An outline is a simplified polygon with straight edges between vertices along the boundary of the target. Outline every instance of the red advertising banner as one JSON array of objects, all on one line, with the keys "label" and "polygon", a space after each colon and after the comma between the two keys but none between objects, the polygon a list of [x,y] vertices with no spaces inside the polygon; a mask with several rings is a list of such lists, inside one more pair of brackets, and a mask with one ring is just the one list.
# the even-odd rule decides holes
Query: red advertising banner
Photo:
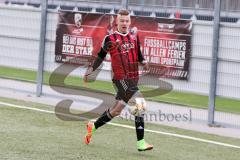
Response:
[{"label": "red advertising banner", "polygon": [[[189,61],[191,49],[191,38],[192,22],[190,20],[155,18],[149,17],[138,17],[134,16],[131,17],[132,23],[130,30],[133,32],[137,32],[140,38],[142,53],[146,59],[150,64],[150,71],[155,74],[157,74],[161,77],[171,78],[176,79],[187,80],[189,75]],[[84,61],[88,60],[97,55],[102,46],[102,41],[106,35],[111,34],[116,30],[115,20],[117,16],[113,15],[72,12],[61,11],[59,14],[59,22],[57,28],[56,34],[55,57],[55,62],[68,63],[80,65],[84,63]],[[106,61],[110,61],[110,57],[106,57]]]}]

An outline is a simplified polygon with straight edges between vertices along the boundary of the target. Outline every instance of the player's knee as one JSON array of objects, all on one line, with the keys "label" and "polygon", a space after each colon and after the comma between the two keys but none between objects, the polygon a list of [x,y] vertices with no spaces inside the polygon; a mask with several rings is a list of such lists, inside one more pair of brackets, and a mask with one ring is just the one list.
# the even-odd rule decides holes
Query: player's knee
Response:
[{"label": "player's knee", "polygon": [[114,117],[119,116],[121,113],[121,111],[114,110],[109,113]]},{"label": "player's knee", "polygon": [[119,116],[121,114],[122,108],[113,108],[110,112],[110,114],[114,117]]}]

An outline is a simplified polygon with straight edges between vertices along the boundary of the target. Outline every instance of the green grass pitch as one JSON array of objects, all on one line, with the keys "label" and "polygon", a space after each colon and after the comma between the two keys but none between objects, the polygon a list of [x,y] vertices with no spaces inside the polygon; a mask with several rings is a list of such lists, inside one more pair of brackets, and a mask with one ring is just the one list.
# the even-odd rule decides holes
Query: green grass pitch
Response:
[{"label": "green grass pitch", "polygon": [[[83,139],[85,132],[86,122],[82,121],[63,121],[59,119],[53,114],[45,113],[29,110],[9,107],[0,105],[0,159],[13,160],[51,160],[55,159],[82,160],[122,160],[126,159],[135,160],[202,160],[238,160],[240,156],[240,149],[236,149],[217,145],[179,138],[153,133],[145,132],[145,140],[155,145],[153,151],[138,152],[136,148],[136,139],[135,130],[126,128],[118,127],[110,125],[106,125],[101,128],[94,134],[92,143],[89,145],[85,145]],[[229,138],[196,132],[158,125],[146,124],[146,128],[154,130],[187,135],[231,144],[240,146],[240,139]],[[53,107],[34,103],[5,99],[0,99],[3,101],[21,105],[53,111]],[[133,122],[117,118],[112,122],[134,126]]]}]

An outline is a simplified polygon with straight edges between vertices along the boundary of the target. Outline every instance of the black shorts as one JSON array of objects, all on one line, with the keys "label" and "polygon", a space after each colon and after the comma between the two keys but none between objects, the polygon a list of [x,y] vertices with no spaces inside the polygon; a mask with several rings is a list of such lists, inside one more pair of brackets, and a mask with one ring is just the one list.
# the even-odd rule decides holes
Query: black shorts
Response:
[{"label": "black shorts", "polygon": [[138,85],[138,81],[133,79],[124,79],[120,80],[113,80],[114,87],[116,91],[117,95],[116,93],[116,100],[122,100],[126,103],[128,103],[129,99],[131,99],[131,97],[140,89],[136,86]]}]

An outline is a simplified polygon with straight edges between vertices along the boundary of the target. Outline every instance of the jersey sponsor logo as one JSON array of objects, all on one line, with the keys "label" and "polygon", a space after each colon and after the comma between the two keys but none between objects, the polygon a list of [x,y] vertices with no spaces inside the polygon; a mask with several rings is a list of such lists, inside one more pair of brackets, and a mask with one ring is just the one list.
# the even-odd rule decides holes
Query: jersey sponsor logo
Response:
[{"label": "jersey sponsor logo", "polygon": [[134,43],[126,43],[122,44],[120,48],[122,52],[123,51],[127,51],[126,52],[130,50],[130,49],[134,49],[135,47]]},{"label": "jersey sponsor logo", "polygon": [[134,49],[135,48],[135,44],[133,43],[125,43],[120,45],[119,40],[115,41],[117,42],[113,42],[111,41],[106,43],[103,47],[104,50],[108,52],[110,52],[118,48],[120,51],[128,52],[130,49]]}]

